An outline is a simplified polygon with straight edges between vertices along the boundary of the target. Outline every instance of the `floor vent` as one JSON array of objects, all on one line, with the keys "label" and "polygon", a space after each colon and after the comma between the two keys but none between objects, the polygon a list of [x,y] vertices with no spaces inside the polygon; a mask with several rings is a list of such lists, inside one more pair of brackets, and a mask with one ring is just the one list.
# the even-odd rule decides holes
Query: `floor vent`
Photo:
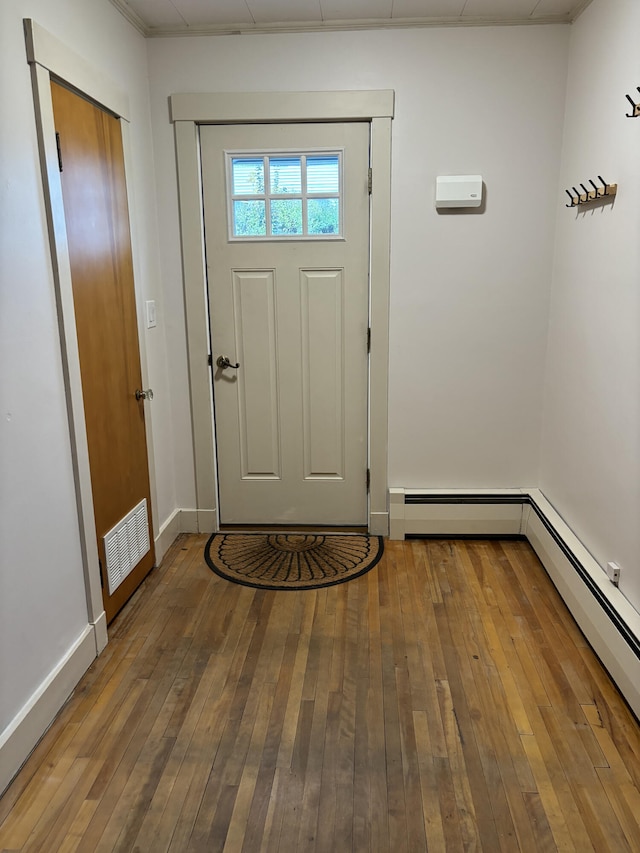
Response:
[{"label": "floor vent", "polygon": [[108,586],[110,596],[114,592],[150,549],[150,543],[148,521],[147,500],[143,499],[140,503],[129,512],[114,528],[105,535],[104,540]]}]

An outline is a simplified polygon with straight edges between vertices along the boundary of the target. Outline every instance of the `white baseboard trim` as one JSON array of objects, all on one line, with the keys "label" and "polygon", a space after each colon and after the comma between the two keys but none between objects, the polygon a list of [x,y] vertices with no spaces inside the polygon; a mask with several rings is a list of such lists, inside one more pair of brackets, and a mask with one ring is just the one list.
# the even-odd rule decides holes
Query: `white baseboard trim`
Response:
[{"label": "white baseboard trim", "polygon": [[158,565],[180,533],[211,533],[217,531],[218,527],[217,520],[217,510],[182,509],[178,508],[174,510],[165,522],[161,526],[158,534],[155,540],[156,562]]},{"label": "white baseboard trim", "polygon": [[181,532],[186,533],[212,533],[218,531],[217,510],[182,509],[181,512]]},{"label": "white baseboard trim", "polygon": [[155,549],[156,564],[159,565],[167,552],[181,531],[181,515],[182,511],[176,508],[160,527],[159,532],[154,541]]},{"label": "white baseboard trim", "polygon": [[94,627],[88,624],[81,634],[62,659],[50,673],[7,727],[0,735],[0,795],[4,791],[50,725],[75,688],[79,681],[96,657],[96,644]]},{"label": "white baseboard trim", "polygon": [[[58,664],[49,674],[22,709],[0,735],[0,794],[3,792],[48,728],[94,659],[104,650],[108,641],[106,616],[103,610],[95,622],[87,625],[81,635]],[[209,533],[217,529],[217,511],[205,511],[176,509],[161,526],[158,534],[155,538],[156,562],[160,562],[180,533],[197,532]]]},{"label": "white baseboard trim", "polygon": [[369,533],[372,535],[385,536],[389,535],[389,512],[371,512],[369,516]]},{"label": "white baseboard trim", "polygon": [[197,515],[197,532],[202,533],[213,533],[218,531],[219,527],[217,515],[217,510],[198,510]]},{"label": "white baseboard trim", "polygon": [[390,489],[390,539],[404,539],[406,535],[449,536],[521,535],[528,539],[580,628],[635,714],[640,718],[640,615],[619,590],[609,580],[602,568],[538,489],[490,490],[416,490]]},{"label": "white baseboard trim", "polygon": [[640,718],[640,616],[616,586],[611,583],[603,569],[577,538],[539,490],[530,490],[530,509],[525,534],[583,633],[617,685],[635,714]]},{"label": "white baseboard trim", "polygon": [[198,510],[194,509],[180,509],[180,533],[198,533]]},{"label": "white baseboard trim", "polygon": [[[372,514],[371,533],[383,535],[389,522],[391,539],[402,539],[407,535],[523,535],[528,539],[576,621],[636,715],[640,718],[640,615],[610,581],[603,570],[538,489],[488,490],[416,490],[390,489],[389,520],[386,513]],[[74,689],[84,673],[107,643],[106,621],[103,612],[94,625],[88,625],[60,663],[51,672],[19,713],[0,736],[0,792],[4,791]],[[217,521],[215,511],[176,510],[162,526],[156,541],[157,553],[164,554],[180,532],[214,532]]]},{"label": "white baseboard trim", "polygon": [[108,639],[106,615],[105,611],[103,610],[97,620],[93,624],[96,648],[96,656],[100,655],[108,643]]}]

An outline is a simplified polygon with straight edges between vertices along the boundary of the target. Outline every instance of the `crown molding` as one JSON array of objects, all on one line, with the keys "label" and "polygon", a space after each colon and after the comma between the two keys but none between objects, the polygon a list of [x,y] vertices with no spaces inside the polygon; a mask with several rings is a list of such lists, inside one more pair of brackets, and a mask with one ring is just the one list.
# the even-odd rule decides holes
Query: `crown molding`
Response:
[{"label": "crown molding", "polygon": [[577,20],[577,19],[586,9],[592,2],[592,0],[583,0],[576,8],[574,12],[571,17],[571,23]]},{"label": "crown molding", "polygon": [[112,4],[143,36],[148,37],[150,36],[150,29],[143,20],[126,2],[126,0],[109,0]]},{"label": "crown molding", "polygon": [[451,27],[510,26],[561,24],[570,24],[589,4],[592,0],[585,0],[576,15],[548,15],[535,18],[459,17],[343,20],[289,22],[254,24],[239,23],[235,24],[205,25],[188,26],[188,25],[149,27],[125,0],[109,0],[137,30],[147,38],[165,38],[174,37],[296,33],[307,32],[329,32],[363,30]]}]

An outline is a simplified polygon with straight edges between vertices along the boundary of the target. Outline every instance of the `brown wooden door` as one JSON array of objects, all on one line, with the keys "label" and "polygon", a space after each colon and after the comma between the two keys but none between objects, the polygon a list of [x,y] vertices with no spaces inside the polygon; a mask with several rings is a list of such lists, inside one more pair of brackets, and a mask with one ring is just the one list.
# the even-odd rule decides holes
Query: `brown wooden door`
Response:
[{"label": "brown wooden door", "polygon": [[[142,388],[129,221],[120,120],[53,81],[51,86],[55,123],[59,138],[62,166],[61,177],[73,290],[97,539],[106,616],[110,622],[154,565],[155,558],[152,533],[148,462],[145,429],[144,400],[136,400],[135,391]],[[104,538],[144,497],[147,501],[150,550],[109,595]]]}]

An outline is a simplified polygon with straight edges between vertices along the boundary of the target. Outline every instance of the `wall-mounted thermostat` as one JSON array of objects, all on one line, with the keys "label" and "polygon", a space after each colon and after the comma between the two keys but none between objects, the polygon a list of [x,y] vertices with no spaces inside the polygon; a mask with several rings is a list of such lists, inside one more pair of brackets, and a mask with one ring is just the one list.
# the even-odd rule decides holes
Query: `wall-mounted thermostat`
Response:
[{"label": "wall-mounted thermostat", "polygon": [[479,207],[482,202],[482,194],[483,190],[482,175],[458,175],[454,176],[438,176],[436,180],[436,208],[456,208]]}]

